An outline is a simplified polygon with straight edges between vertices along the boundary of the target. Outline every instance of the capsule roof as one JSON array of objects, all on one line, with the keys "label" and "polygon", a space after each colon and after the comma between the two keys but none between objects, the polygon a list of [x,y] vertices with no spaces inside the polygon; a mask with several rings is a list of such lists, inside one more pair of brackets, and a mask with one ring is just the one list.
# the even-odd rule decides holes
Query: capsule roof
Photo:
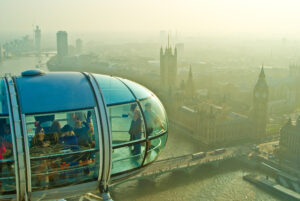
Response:
[{"label": "capsule roof", "polygon": [[[83,73],[75,72],[52,72],[48,73],[32,71],[26,71],[21,74],[23,75],[15,77],[17,87],[17,91],[20,99],[20,106],[23,114],[29,114],[62,111],[74,110],[78,109],[96,107],[96,103],[92,89],[86,77]],[[96,80],[103,95],[106,105],[116,105],[135,101],[137,99],[143,99],[152,96],[152,93],[144,87],[134,82],[121,78],[97,74],[91,74]],[[3,84],[4,80],[1,80],[0,84],[1,96],[5,100],[5,89]],[[3,107],[0,107],[0,114],[7,114],[7,108]]]}]

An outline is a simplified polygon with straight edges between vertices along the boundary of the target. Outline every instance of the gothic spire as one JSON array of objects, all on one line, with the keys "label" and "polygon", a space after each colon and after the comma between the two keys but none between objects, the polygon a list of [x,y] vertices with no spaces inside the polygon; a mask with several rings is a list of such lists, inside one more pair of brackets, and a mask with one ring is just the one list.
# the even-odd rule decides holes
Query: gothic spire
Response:
[{"label": "gothic spire", "polygon": [[169,43],[169,32],[168,35],[168,44],[167,48],[169,49],[170,48]]},{"label": "gothic spire", "polygon": [[261,71],[259,77],[261,79],[265,79],[264,66],[262,65]]},{"label": "gothic spire", "polygon": [[188,79],[192,80],[192,68],[190,64],[189,75]]}]

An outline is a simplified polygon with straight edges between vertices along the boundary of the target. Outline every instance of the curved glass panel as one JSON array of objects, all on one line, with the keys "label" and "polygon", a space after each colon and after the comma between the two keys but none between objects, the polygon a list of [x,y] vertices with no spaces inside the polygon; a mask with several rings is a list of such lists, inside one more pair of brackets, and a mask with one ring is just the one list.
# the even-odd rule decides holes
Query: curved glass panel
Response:
[{"label": "curved glass panel", "polygon": [[15,175],[14,162],[15,162],[13,154],[13,147],[9,119],[7,116],[0,116],[0,195],[7,194],[15,194],[16,188]]},{"label": "curved glass panel", "polygon": [[0,77],[0,116],[1,114],[4,115],[8,115],[8,108],[7,99],[5,87],[4,83],[4,79],[1,79]]},{"label": "curved glass panel", "polygon": [[95,180],[98,178],[99,158],[99,153],[98,132],[95,113],[93,109],[70,112],[36,115],[30,115],[26,116],[26,126],[29,145],[32,179],[32,187],[33,191],[68,185],[72,185],[84,182]]},{"label": "curved glass panel", "polygon": [[132,91],[136,97],[136,98],[141,99],[142,99],[152,96],[152,95],[151,91],[150,91],[144,87],[136,83],[126,79],[122,79],[120,78]]},{"label": "curved glass panel", "polygon": [[93,74],[100,87],[106,103],[108,105],[119,104],[134,101],[135,99],[129,89],[119,80],[113,77],[109,76],[94,74]]},{"label": "curved glass panel", "polygon": [[5,86],[4,79],[0,79],[0,195],[11,194],[15,194],[16,192],[15,169],[14,170],[15,160],[13,154],[13,146],[12,139],[11,126],[9,121],[8,112],[7,95]]},{"label": "curved glass panel", "polygon": [[145,142],[143,143],[138,143],[131,146],[127,146],[115,149],[113,149],[112,158],[112,175],[126,171],[136,168],[141,166],[144,158],[145,151],[145,147],[146,143]]},{"label": "curved glass panel", "polygon": [[158,99],[157,97],[152,96],[151,98],[141,101],[141,103],[143,110],[144,115],[146,122],[146,127],[147,134],[149,137],[161,134],[161,133],[166,131],[168,129],[167,126],[167,119],[165,111],[162,105]]},{"label": "curved glass panel", "polygon": [[140,110],[136,102],[132,102],[134,103],[122,104],[124,105],[109,106],[108,108],[108,112],[111,125],[112,135],[112,142],[113,146],[140,140],[145,139],[145,132],[144,121]]},{"label": "curved glass panel", "polygon": [[81,108],[91,108],[96,106],[95,100],[93,97],[93,93],[88,81],[84,75],[80,73],[74,72],[61,72],[59,73],[47,73],[41,76],[37,76],[17,77],[16,82],[18,90],[18,96],[20,99],[20,105],[22,112],[26,114],[41,113],[60,111],[75,110]]},{"label": "curved glass panel", "polygon": [[164,135],[158,138],[151,140],[150,146],[148,151],[147,154],[148,154],[147,156],[144,164],[147,164],[156,160],[160,152],[165,146],[167,138],[167,134]]}]

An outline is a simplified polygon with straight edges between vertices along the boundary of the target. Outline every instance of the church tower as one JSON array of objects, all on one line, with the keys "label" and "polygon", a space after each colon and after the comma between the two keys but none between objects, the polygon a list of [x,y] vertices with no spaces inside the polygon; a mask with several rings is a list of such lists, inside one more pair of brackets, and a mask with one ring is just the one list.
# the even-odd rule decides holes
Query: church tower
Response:
[{"label": "church tower", "polygon": [[171,90],[175,88],[173,87],[176,86],[177,68],[177,51],[176,47],[174,50],[174,54],[173,55],[172,48],[169,44],[169,36],[168,38],[168,44],[164,52],[162,47],[161,46],[160,53],[160,74],[161,84],[163,88],[167,90]]},{"label": "church tower", "polygon": [[193,78],[192,71],[192,67],[190,66],[188,78],[185,86],[185,91],[188,98],[190,98],[194,97],[195,93],[194,83]]},{"label": "church tower", "polygon": [[268,115],[267,116],[268,103],[268,99],[269,93],[268,88],[265,77],[264,69],[262,66],[261,71],[258,80],[254,88],[253,93],[253,109],[252,113],[253,131],[253,137],[256,138],[260,138],[265,136],[266,134],[266,127]]}]

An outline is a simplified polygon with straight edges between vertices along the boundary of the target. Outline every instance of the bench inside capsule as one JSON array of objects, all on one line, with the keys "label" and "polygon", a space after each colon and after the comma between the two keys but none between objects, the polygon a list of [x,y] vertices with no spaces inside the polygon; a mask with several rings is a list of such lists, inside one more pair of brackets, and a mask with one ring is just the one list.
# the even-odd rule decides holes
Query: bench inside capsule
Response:
[{"label": "bench inside capsule", "polygon": [[68,72],[48,73],[43,74],[36,72],[21,76],[0,78],[0,173],[0,196],[31,193],[48,190],[64,188],[71,186],[85,184],[91,182],[109,182],[110,179],[126,177],[154,161],[166,143],[168,126],[166,113],[161,103],[155,95],[144,87],[134,82],[120,78],[97,74]]}]

